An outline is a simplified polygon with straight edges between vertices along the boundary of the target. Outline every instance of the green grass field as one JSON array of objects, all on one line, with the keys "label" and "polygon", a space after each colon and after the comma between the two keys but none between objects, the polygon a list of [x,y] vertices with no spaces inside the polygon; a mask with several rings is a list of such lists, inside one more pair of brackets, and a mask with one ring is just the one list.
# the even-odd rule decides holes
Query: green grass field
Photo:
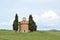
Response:
[{"label": "green grass field", "polygon": [[60,32],[35,32],[23,33],[16,32],[4,30],[0,30],[0,40],[60,40]]}]

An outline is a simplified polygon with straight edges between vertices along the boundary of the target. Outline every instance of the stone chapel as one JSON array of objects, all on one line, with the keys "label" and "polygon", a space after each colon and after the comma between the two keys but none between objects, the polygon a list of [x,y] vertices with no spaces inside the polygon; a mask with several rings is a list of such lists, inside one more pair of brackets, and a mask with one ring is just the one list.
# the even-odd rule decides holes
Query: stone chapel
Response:
[{"label": "stone chapel", "polygon": [[23,20],[19,22],[19,32],[29,32],[28,26],[28,22],[24,16],[23,19]]}]

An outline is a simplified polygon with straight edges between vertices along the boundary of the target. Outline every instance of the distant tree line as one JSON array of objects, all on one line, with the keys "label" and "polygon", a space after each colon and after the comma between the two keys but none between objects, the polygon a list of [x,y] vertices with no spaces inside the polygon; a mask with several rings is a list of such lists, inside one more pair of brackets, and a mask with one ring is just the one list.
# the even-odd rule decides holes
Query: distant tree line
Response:
[{"label": "distant tree line", "polygon": [[[29,21],[28,25],[29,27],[29,31],[32,32],[37,30],[37,26],[34,20],[33,19],[32,15],[29,15]],[[16,13],[15,18],[15,19],[13,23],[13,29],[14,31],[18,31],[18,15]]]}]

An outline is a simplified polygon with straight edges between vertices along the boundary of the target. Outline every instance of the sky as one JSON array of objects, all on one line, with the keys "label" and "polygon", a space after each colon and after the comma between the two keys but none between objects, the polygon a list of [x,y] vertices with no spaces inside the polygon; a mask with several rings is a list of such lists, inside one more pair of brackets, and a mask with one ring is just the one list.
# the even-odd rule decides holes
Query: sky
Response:
[{"label": "sky", "polygon": [[18,16],[19,16],[19,23],[21,21],[23,17],[26,17],[28,21],[28,19],[30,14],[32,14],[33,18],[36,23],[37,27],[37,30],[49,30],[53,29],[60,30],[60,0],[0,0],[0,29],[12,30],[12,27],[13,21],[17,12]]}]

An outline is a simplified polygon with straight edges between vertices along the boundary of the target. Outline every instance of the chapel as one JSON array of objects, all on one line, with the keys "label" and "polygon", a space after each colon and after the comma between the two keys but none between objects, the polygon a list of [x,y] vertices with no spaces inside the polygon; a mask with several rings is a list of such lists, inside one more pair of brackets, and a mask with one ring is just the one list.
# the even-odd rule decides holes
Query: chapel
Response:
[{"label": "chapel", "polygon": [[22,20],[22,21],[19,22],[19,32],[29,32],[28,23],[28,22],[24,16]]}]

